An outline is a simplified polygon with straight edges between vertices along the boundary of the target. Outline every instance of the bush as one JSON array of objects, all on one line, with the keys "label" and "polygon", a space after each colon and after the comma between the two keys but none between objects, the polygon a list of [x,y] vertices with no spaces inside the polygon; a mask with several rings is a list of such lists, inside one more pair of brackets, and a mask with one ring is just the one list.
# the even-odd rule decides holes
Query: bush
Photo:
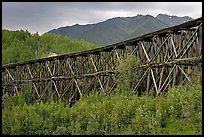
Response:
[{"label": "bush", "polygon": [[167,97],[163,96],[158,97],[148,96],[143,96],[118,94],[115,95],[111,94],[108,96],[103,96],[91,94],[87,96],[82,97],[73,107],[69,108],[68,107],[67,101],[58,100],[45,103],[41,103],[29,104],[25,103],[22,105],[14,105],[9,109],[5,107],[2,112],[2,134],[25,134],[29,135],[34,134],[67,135],[71,134],[90,135],[101,134],[99,135],[116,134],[127,134],[146,135],[175,134],[189,134],[194,135],[202,133],[202,110],[201,106],[202,100],[202,88],[201,83],[198,79],[193,85],[179,86],[170,89]]},{"label": "bush", "polygon": [[117,88],[116,90],[120,91],[124,91],[119,93],[127,94],[130,94],[130,92],[133,88],[135,86],[134,84],[138,82],[139,79],[141,74],[142,74],[140,70],[136,68],[139,63],[139,59],[135,56],[130,54],[128,54],[126,58],[122,58],[120,61],[119,65],[116,68],[116,69],[119,73],[119,80],[117,84]]},{"label": "bush", "polygon": [[[142,96],[126,94],[131,90],[131,82],[137,80],[137,77],[133,77],[129,70],[134,68],[135,57],[129,56],[127,60],[123,62],[119,65],[120,74],[119,83],[122,92],[105,96],[92,92],[89,96],[83,96],[72,108],[68,108],[68,102],[65,100],[61,100],[44,103],[40,102],[36,103],[32,103],[30,85],[26,85],[23,92],[18,96],[13,96],[9,97],[7,93],[3,97],[4,105],[3,103],[2,120],[2,128],[3,134],[29,134],[27,135],[36,134],[48,134],[53,135],[58,134],[62,135],[63,134],[79,134],[83,135],[90,134],[128,134],[147,135],[154,134],[152,135],[163,134],[201,134],[202,122],[202,111],[201,104],[202,100],[201,95],[202,94],[201,77],[197,78],[197,80],[193,82],[193,85],[177,86],[168,90],[168,96],[152,97],[154,96]],[[124,66],[131,66],[127,69],[120,69],[120,67],[125,68]],[[132,73],[137,76],[137,73]],[[124,94],[120,94],[124,92],[127,92]]]}]

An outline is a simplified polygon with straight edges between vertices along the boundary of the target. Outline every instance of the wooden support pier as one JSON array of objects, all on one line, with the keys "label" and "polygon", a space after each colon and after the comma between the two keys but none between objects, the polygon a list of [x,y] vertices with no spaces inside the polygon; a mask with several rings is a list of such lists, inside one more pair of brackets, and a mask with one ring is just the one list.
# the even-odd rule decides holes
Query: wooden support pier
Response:
[{"label": "wooden support pier", "polygon": [[202,71],[202,17],[183,24],[164,29],[137,37],[129,40],[91,50],[75,53],[27,61],[4,65],[2,67],[2,89],[3,95],[7,92],[12,95],[18,95],[23,89],[25,85],[29,84],[34,96],[36,100],[49,100],[52,98],[60,98],[64,97],[68,99],[70,104],[78,101],[80,97],[90,93],[91,92],[95,92],[98,94],[106,94],[111,92],[116,87],[119,73],[117,72],[116,67],[120,62],[122,58],[127,57],[128,53],[135,56],[141,61],[137,67],[142,70],[141,76],[138,82],[134,84],[131,94],[141,93],[139,92],[145,92],[149,94],[154,91],[155,95],[166,94],[169,88],[177,85],[181,85],[187,82],[191,83],[192,78],[196,75],[197,70]]}]

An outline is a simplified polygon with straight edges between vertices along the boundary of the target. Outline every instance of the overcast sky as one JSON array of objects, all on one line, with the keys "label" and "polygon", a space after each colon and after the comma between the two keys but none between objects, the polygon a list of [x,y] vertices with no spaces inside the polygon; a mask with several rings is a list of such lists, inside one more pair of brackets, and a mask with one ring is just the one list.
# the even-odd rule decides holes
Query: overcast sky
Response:
[{"label": "overcast sky", "polygon": [[139,14],[145,15],[149,14],[155,17],[160,13],[171,15],[182,16],[189,16],[195,19],[202,16],[202,2],[2,2],[2,29],[17,30],[21,29],[26,30],[32,33],[37,33],[42,34],[52,29],[61,27],[66,26],[70,26],[76,24],[84,25],[85,24],[90,24],[99,22],[104,21],[110,18],[117,17],[130,17],[135,16]]}]

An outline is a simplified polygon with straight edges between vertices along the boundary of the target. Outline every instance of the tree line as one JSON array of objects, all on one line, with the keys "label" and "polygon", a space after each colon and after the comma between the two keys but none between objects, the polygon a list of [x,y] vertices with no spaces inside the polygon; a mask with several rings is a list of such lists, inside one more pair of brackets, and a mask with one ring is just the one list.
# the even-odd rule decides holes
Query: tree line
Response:
[{"label": "tree line", "polygon": [[8,30],[2,30],[2,64],[6,64],[35,59],[46,57],[51,53],[54,53],[58,55],[71,53],[96,48],[99,46],[94,44],[93,44],[82,39],[80,40],[72,39],[68,37],[64,36],[60,36],[55,34],[50,34],[46,33],[40,36],[38,33],[31,34],[29,31],[25,30],[18,30],[14,31]]}]

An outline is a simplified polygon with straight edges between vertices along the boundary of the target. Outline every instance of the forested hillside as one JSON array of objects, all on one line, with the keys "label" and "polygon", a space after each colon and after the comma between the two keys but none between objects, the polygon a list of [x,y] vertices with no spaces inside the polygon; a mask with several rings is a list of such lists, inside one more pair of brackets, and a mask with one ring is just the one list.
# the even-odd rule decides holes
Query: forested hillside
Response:
[{"label": "forested hillside", "polygon": [[68,53],[81,51],[95,48],[98,46],[96,45],[83,40],[77,40],[53,34],[43,34],[41,37],[38,33],[32,34],[30,32],[22,30],[13,31],[7,30],[2,30],[2,64],[15,63],[13,62],[25,61],[27,60],[40,58],[47,57],[50,53],[54,53],[58,55],[62,54],[66,54]]}]

